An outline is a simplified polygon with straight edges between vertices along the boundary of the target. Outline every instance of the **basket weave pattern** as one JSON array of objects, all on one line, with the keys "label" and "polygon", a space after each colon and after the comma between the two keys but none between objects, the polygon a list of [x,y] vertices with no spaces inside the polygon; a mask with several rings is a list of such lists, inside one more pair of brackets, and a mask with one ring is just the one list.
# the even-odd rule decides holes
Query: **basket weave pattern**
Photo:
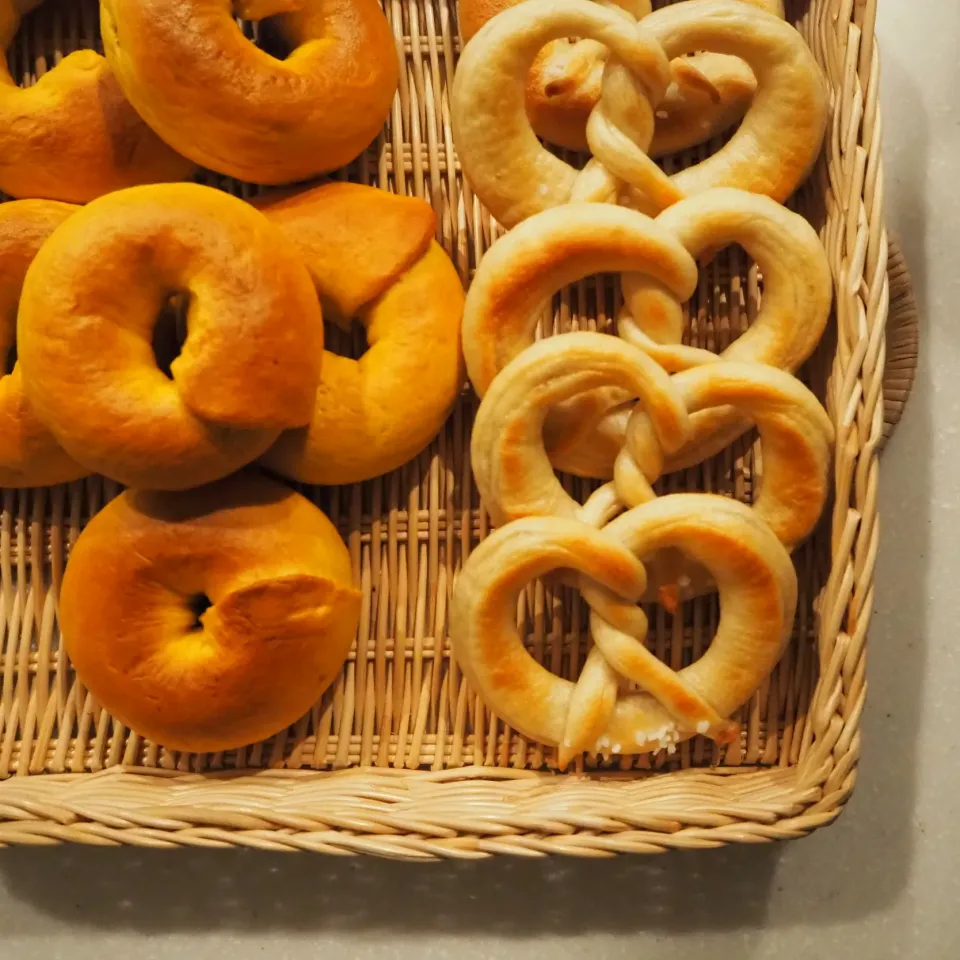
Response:
[{"label": "basket weave pattern", "polygon": [[[796,553],[801,595],[793,641],[771,678],[742,711],[743,737],[725,750],[697,737],[672,756],[589,758],[568,775],[555,774],[555,751],[525,740],[488,712],[450,659],[447,606],[461,561],[490,527],[472,483],[468,445],[475,400],[466,390],[443,434],[412,464],[381,479],[345,488],[304,490],[332,517],[348,543],[364,600],[358,639],[342,674],[310,715],[273,740],[231,753],[199,756],[172,753],[142,740],[104,712],[77,680],[58,642],[57,592],[66,558],[85,521],[118,491],[100,478],[42,491],[3,491],[0,524],[0,667],[0,844],[72,841],[101,844],[247,846],[417,858],[556,853],[596,856],[797,837],[836,818],[854,786],[877,544],[877,447],[883,432],[884,331],[889,303],[878,102],[879,65],[874,33],[876,0],[795,0],[787,9],[824,69],[832,92],[832,112],[823,157],[794,204],[821,232],[835,280],[835,321],[803,376],[827,406],[837,428],[834,500],[815,536]],[[428,200],[439,214],[438,236],[466,281],[498,231],[462,181],[450,138],[449,95],[459,41],[453,0],[386,0],[386,10],[407,68],[384,136],[343,176]],[[701,272],[700,288],[690,307],[690,342],[720,350],[755,316],[763,283],[741,251],[733,248]],[[519,609],[533,654],[557,673],[575,678],[588,650],[585,610],[574,593],[531,585]],[[46,4],[24,24],[10,57],[13,75],[29,83],[60,53],[97,44],[96,2]],[[761,452],[749,436],[704,466],[667,479],[661,490],[701,489],[749,499],[762,470]],[[687,603],[681,616],[651,616],[650,648],[677,670],[703,652],[717,624],[716,600]],[[585,281],[558,296],[543,330],[610,329],[620,295],[612,285]],[[363,344],[330,334],[337,352],[358,352]],[[210,176],[207,180],[247,196],[252,188]],[[582,500],[591,488],[577,479],[568,489]]]}]

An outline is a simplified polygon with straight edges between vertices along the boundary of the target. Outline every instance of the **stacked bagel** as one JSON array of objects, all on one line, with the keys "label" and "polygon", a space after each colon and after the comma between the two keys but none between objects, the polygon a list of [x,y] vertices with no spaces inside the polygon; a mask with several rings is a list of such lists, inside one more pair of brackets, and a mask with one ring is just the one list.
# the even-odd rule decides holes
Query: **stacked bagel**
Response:
[{"label": "stacked bagel", "polygon": [[[465,674],[495,711],[522,734],[557,747],[561,767],[582,752],[633,754],[666,749],[699,732],[723,744],[739,734],[730,716],[753,694],[778,662],[792,629],[798,587],[790,553],[812,532],[828,497],[834,431],[829,415],[794,374],[818,346],[833,300],[829,267],[817,234],[807,222],[782,205],[810,172],[823,143],[828,107],[825,83],[813,57],[776,0],[686,0],[651,11],[649,0],[461,0],[461,24],[469,36],[452,91],[453,132],[465,175],[480,200],[509,232],[492,247],[478,267],[464,310],[464,349],[468,374],[482,400],[472,435],[473,469],[479,491],[497,529],[468,559],[456,588],[452,613],[452,646]],[[743,246],[763,275],[763,303],[750,329],[719,355],[684,343],[684,304],[698,288],[698,265],[732,242]],[[592,647],[576,684],[551,674],[529,657],[514,620],[520,594],[531,579],[546,574],[578,588],[589,606]],[[764,477],[752,507],[711,494],[658,495],[653,484],[666,473],[694,466],[730,445],[753,425],[759,430]],[[682,600],[717,591],[721,612],[716,638],[702,658],[676,674],[647,650],[647,616],[637,601],[658,601],[677,617]],[[615,335],[576,331],[536,340],[542,305],[564,286],[598,273],[620,274],[623,300]],[[705,142],[741,121],[735,132],[704,160],[671,176],[654,162],[656,155]],[[604,481],[584,504],[570,496],[556,470]],[[593,154],[581,170],[552,153],[538,138]]]},{"label": "stacked bagel", "polygon": [[[306,712],[339,672],[359,626],[360,596],[350,555],[333,525],[316,506],[276,478],[319,484],[352,483],[390,472],[419,454],[439,432],[463,384],[460,330],[465,293],[457,272],[435,240],[437,218],[426,202],[341,182],[264,194],[251,202],[184,180],[199,165],[258,184],[288,184],[348,164],[378,135],[397,91],[398,59],[393,35],[376,0],[198,0],[103,0],[100,13],[106,58],[88,50],[71,54],[30,88],[22,89],[0,68],[0,189],[18,199],[0,204],[0,345],[6,364],[0,378],[0,486],[40,487],[100,474],[129,487],[90,521],[72,550],[59,597],[63,641],[80,678],[104,707],[136,732],[169,749],[222,751],[269,737]],[[326,351],[324,323],[363,326],[368,349],[357,360]],[[272,31],[290,50],[285,60],[270,56],[240,32],[234,13]],[[0,0],[0,42],[10,45],[21,19],[43,0]],[[406,389],[414,378],[430,385],[426,392]]]}]

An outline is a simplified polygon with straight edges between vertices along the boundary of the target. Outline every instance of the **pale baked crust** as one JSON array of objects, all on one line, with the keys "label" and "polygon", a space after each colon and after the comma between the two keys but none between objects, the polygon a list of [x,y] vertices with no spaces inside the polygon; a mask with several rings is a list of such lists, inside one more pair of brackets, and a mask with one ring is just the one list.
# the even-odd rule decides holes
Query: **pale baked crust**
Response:
[{"label": "pale baked crust", "polygon": [[[638,506],[655,498],[653,484],[662,476],[668,454],[687,444],[695,425],[691,417],[701,410],[726,407],[759,429],[764,480],[752,508],[790,551],[811,533],[822,512],[830,487],[830,466],[834,431],[829,417],[814,395],[792,375],[761,363],[719,361],[669,376],[652,358],[616,337],[580,331],[547,338],[525,349],[497,375],[483,399],[475,419],[470,455],[477,487],[495,525],[530,516],[577,517],[600,526],[622,508]],[[611,488],[617,502],[594,518],[595,501],[583,507],[562,487],[544,443],[544,422],[557,404],[570,403],[585,391],[618,387],[638,398],[626,430],[626,442],[617,459]],[[706,572],[673,553],[645,559],[648,577],[647,599],[661,598],[669,606],[716,588]]]},{"label": "pale baked crust", "polygon": [[[451,610],[452,650],[467,679],[499,716],[524,735],[559,748],[561,766],[581,751],[633,754],[669,747],[698,732],[729,742],[737,729],[725,719],[750,697],[779,660],[789,637],[796,605],[797,578],[788,553],[768,527],[739,502],[705,494],[676,494],[656,499],[623,514],[600,531],[577,519],[536,517],[515,521],[495,531],[472,552],[458,578]],[[679,549],[711,571],[720,593],[720,618],[714,640],[699,660],[675,674],[645,648],[646,618],[636,604],[646,590],[646,576],[640,558],[665,549]],[[581,574],[582,591],[593,609],[591,628],[596,644],[576,685],[547,671],[525,649],[515,618],[519,595],[530,581],[563,568]],[[620,694],[620,677],[639,683],[645,692]]]},{"label": "pale baked crust", "polygon": [[[656,157],[690,148],[728,130],[741,119],[756,93],[756,80],[748,66],[738,58],[706,53],[677,59],[672,63],[673,83],[657,110],[657,119],[649,154]],[[588,151],[586,126],[590,113],[600,100],[602,74],[609,50],[592,40],[563,40],[550,41],[536,57],[526,83],[526,110],[535,133],[549,141],[576,151]],[[460,31],[467,42],[489,19],[523,0],[463,0],[458,4]],[[619,3],[637,20],[650,14],[651,8],[649,0]],[[741,0],[780,16],[784,15],[781,0]]]},{"label": "pale baked crust", "polygon": [[[767,363],[793,372],[810,355],[824,332],[832,299],[831,273],[817,234],[803,218],[765,197],[727,188],[702,192],[670,208],[655,219],[608,204],[570,204],[535,215],[497,241],[481,262],[469,291],[464,316],[464,349],[468,373],[481,398],[499,369],[533,341],[541,305],[562,287],[594,273],[623,272],[628,311],[619,317],[620,334],[672,371],[716,361],[719,355],[680,344],[683,325],[682,304],[694,291],[698,279],[692,257],[702,257],[730,243],[740,243],[764,272],[764,300],[752,327],[721,354],[724,359]],[[547,442],[554,464],[566,471],[589,477],[609,478],[624,441],[629,409],[620,405],[631,398],[619,388],[592,391],[559,406],[546,421]],[[692,435],[682,449],[670,451],[665,468],[668,472],[699,462],[728,445],[749,426],[743,417],[723,408],[694,414]]]},{"label": "pale baked crust", "polygon": [[[713,187],[731,186],[785,200],[805,177],[819,152],[827,119],[827,90],[818,65],[796,30],[778,17],[738,0],[692,0],[660,9],[636,25],[616,13],[582,0],[534,0],[506,10],[486,24],[465,49],[455,78],[452,106],[453,133],[465,174],[476,193],[500,223],[510,227],[534,213],[576,199],[612,200],[626,185],[629,204],[654,213],[685,196]],[[670,64],[657,61],[657,52],[671,59],[698,50],[740,57],[757,77],[758,92],[739,129],[717,154],[668,178],[647,156],[654,130],[654,111],[668,89],[660,75]],[[594,40],[612,51],[604,76],[603,109],[592,114],[587,133],[595,159],[583,174],[547,151],[535,137],[525,111],[525,81],[532,63],[545,43],[572,35]]]}]

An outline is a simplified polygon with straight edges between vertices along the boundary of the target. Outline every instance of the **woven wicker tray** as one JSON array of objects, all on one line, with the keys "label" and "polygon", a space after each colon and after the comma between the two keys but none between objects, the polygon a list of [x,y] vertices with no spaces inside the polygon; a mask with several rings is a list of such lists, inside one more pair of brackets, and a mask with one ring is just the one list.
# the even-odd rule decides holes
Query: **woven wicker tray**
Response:
[{"label": "woven wicker tray", "polygon": [[[877,547],[877,450],[885,429],[882,387],[889,294],[874,27],[876,0],[794,0],[789,11],[826,72],[832,91],[832,116],[823,158],[794,204],[819,228],[834,271],[836,298],[832,328],[803,375],[827,405],[838,431],[834,498],[815,536],[796,553],[801,595],[793,640],[779,667],[743,711],[743,738],[724,750],[698,737],[674,755],[585,762],[567,775],[556,774],[554,751],[526,741],[485,710],[450,659],[447,611],[456,571],[488,526],[473,486],[468,455],[473,399],[467,390],[441,437],[413,463],[388,477],[348,488],[306,491],[330,514],[347,540],[365,602],[355,649],[337,682],[310,714],[281,736],[233,753],[199,756],[170,753],[140,739],[108,716],[77,681],[57,640],[57,589],[69,548],[87,519],[118,490],[100,479],[36,492],[3,490],[0,553],[2,684],[0,688],[0,844],[72,842],[157,846],[246,846],[416,858],[555,853],[595,856],[796,837],[835,819],[852,791],[860,748],[858,727],[865,694],[865,650]],[[449,131],[449,93],[459,42],[452,0],[390,0],[386,7],[405,65],[398,97],[384,135],[344,176],[429,200],[439,214],[439,238],[467,280],[496,230],[460,178]],[[760,290],[755,268],[734,248],[705,269],[690,314],[691,341],[720,349],[755,316]],[[96,2],[51,3],[28,20],[9,55],[15,76],[28,83],[62,52],[97,43]],[[588,639],[581,607],[572,595],[531,586],[522,609],[533,654],[562,675],[576,675],[584,659]],[[651,622],[650,648],[676,668],[700,655],[718,618],[715,600],[691,603],[674,619],[659,610]],[[749,500],[762,465],[750,438],[701,468],[668,478],[663,489],[708,489]],[[558,297],[553,328],[609,327],[617,305],[614,287],[586,281]],[[243,185],[207,178],[239,193]]]}]

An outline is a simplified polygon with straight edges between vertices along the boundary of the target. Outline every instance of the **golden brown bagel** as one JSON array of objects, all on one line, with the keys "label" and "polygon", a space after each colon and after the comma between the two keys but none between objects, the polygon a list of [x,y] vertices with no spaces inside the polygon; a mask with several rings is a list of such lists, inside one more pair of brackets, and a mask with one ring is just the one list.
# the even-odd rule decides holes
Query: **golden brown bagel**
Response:
[{"label": "golden brown bagel", "polygon": [[[827,115],[827,91],[819,66],[797,31],[780,18],[740,0],[691,0],[661,8],[638,23],[588,0],[529,0],[491,19],[465,48],[454,81],[451,116],[454,138],[465,174],[478,197],[502,225],[509,227],[544,209],[573,200],[609,201],[625,195],[631,206],[655,213],[688,195],[713,187],[731,186],[785,200],[805,177],[820,151]],[[670,72],[666,59],[701,50],[743,58],[757,77],[758,91],[737,132],[717,153],[696,165],[669,177],[647,155],[655,128],[655,113],[667,90]],[[535,57],[547,42],[572,35],[594,40],[611,50],[603,75],[601,100],[590,116],[586,132],[593,159],[582,172],[547,151],[536,138],[525,111],[525,81]]]},{"label": "golden brown bagel", "polygon": [[88,472],[69,457],[38,419],[25,395],[19,362],[10,362],[15,358],[17,314],[23,282],[29,266],[43,243],[55,229],[77,210],[75,206],[47,200],[24,200],[0,204],[0,357],[4,361],[0,376],[0,487],[27,487],[49,485],[78,479]]},{"label": "golden brown bagel", "polygon": [[[726,742],[736,728],[723,720],[748,699],[778,662],[792,628],[797,592],[796,575],[788,554],[767,526],[739,502],[700,493],[664,496],[627,512],[599,531],[578,519],[534,517],[515,521],[495,531],[472,552],[457,581],[451,611],[452,649],[469,682],[504,720],[527,737],[560,747],[561,765],[580,751],[633,754],[669,747],[699,731]],[[645,649],[647,619],[636,605],[647,584],[640,558],[668,548],[679,549],[709,569],[719,585],[720,619],[714,641],[700,659],[675,675]],[[597,645],[576,685],[549,672],[527,652],[515,621],[519,595],[531,580],[564,568],[582,573],[582,592],[593,610],[590,627]],[[642,692],[622,693],[620,676],[641,684]]]},{"label": "golden brown bagel", "polygon": [[[44,198],[82,204],[114,190],[145,183],[181,180],[189,175],[194,166],[167,146],[146,124],[127,101],[105,59],[91,49],[71,53],[29,88],[18,88],[10,74],[4,56],[0,52],[0,190],[15,197]],[[0,51],[5,51],[13,40],[23,14],[39,4],[40,0],[0,0]]]},{"label": "golden brown bagel", "polygon": [[60,594],[60,622],[64,643],[78,675],[105,709],[142,736],[169,748],[194,752],[226,750],[267,738],[295,721],[308,710],[335,677],[349,651],[359,621],[360,593],[352,585],[350,556],[332,524],[313,504],[285,487],[257,475],[242,474],[186,494],[127,491],[109,503],[86,527],[72,550]]},{"label": "golden brown bagel", "polygon": [[305,179],[351,162],[374,140],[388,114],[398,83],[398,59],[394,37],[376,0],[251,0],[239,5],[241,14],[256,19],[271,17],[293,52],[282,62],[259,49],[241,33],[228,0],[101,0],[101,23],[106,55],[126,95],[154,130],[186,156],[218,172],[257,183],[276,184]]},{"label": "golden brown bagel", "polygon": [[[673,83],[658,108],[656,126],[649,152],[654,158],[687,149],[729,129],[741,119],[756,93],[756,79],[747,65],[736,57],[705,53],[672,61]],[[607,48],[593,40],[554,40],[539,52],[527,79],[526,108],[533,130],[544,139],[573,150],[588,151],[586,126],[590,113],[600,100],[602,71],[608,56]],[[459,21],[463,41],[468,41],[492,17],[524,0],[460,0]],[[617,4],[638,19],[651,13],[650,0],[620,0]],[[742,0],[783,16],[782,0]]]},{"label": "golden brown bagel", "polygon": [[440,431],[464,381],[459,339],[465,293],[453,265],[433,238],[436,225],[434,212],[425,202],[354,184],[336,183],[261,205],[266,215],[297,245],[316,285],[326,317],[348,328],[354,318],[366,328],[368,349],[358,361],[326,352],[312,420],[308,428],[286,432],[263,458],[264,463],[283,474],[305,482],[331,484],[356,482],[391,471],[417,455]]},{"label": "golden brown bagel", "polygon": [[[18,324],[19,353],[27,395],[38,415],[71,456],[90,469],[132,486],[179,490],[218,479],[261,455],[284,429],[308,423],[314,407],[323,347],[322,315],[310,277],[289,240],[250,205],[211,188],[184,184],[135,188],[96,200],[58,228],[41,250],[26,276]],[[187,338],[167,377],[159,368],[151,344],[157,317],[172,294],[188,295]]]}]

